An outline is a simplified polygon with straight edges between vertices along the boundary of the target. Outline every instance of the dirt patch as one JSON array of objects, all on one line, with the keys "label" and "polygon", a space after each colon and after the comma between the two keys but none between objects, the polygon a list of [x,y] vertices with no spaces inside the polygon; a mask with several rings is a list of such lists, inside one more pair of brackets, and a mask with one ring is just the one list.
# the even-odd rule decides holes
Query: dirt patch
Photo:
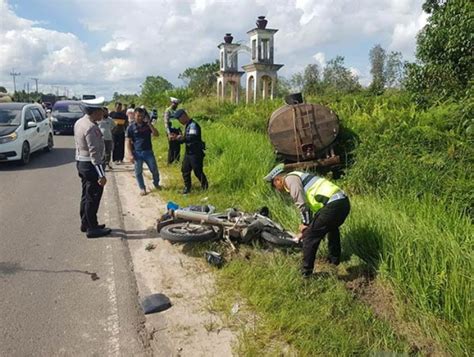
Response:
[{"label": "dirt patch", "polygon": [[[232,347],[236,339],[230,330],[225,328],[219,316],[213,313],[209,307],[210,300],[215,291],[214,277],[202,257],[193,257],[183,253],[183,246],[173,245],[161,239],[155,229],[156,220],[166,209],[157,192],[140,197],[137,185],[132,175],[131,165],[122,165],[114,173],[117,182],[124,218],[124,228],[123,237],[128,240],[140,297],[155,293],[163,293],[171,299],[172,307],[164,312],[146,315],[146,324],[152,346],[157,356],[232,356]],[[166,179],[163,183],[166,190]]]},{"label": "dirt patch", "polygon": [[442,349],[437,342],[427,336],[423,332],[417,324],[405,320],[402,314],[404,310],[399,304],[398,300],[393,290],[389,287],[380,283],[375,277],[373,273],[366,271],[360,271],[360,276],[355,276],[350,279],[346,276],[342,276],[342,280],[346,280],[346,287],[355,297],[368,305],[378,318],[387,321],[397,334],[404,339],[411,345],[410,354],[420,354],[426,356],[448,356],[449,354]]}]

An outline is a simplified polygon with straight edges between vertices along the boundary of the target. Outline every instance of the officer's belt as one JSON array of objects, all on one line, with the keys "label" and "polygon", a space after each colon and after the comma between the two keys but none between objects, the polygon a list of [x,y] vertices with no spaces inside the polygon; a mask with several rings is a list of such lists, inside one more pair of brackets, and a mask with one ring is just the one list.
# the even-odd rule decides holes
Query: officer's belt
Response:
[{"label": "officer's belt", "polygon": [[77,155],[76,157],[76,161],[89,162],[91,162],[92,161],[91,157],[87,156],[85,156]]},{"label": "officer's belt", "polygon": [[331,202],[342,199],[347,197],[345,193],[342,191],[338,191],[330,197],[326,204],[329,204]]}]

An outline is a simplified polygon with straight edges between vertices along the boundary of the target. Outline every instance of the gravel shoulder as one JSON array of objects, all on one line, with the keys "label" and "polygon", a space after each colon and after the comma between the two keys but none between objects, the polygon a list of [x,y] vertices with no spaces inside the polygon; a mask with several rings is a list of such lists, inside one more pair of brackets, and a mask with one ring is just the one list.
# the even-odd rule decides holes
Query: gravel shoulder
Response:
[{"label": "gravel shoulder", "polygon": [[[214,279],[203,258],[196,258],[184,253],[185,247],[171,244],[161,239],[155,229],[156,220],[165,210],[166,203],[161,200],[158,193],[152,193],[141,197],[133,174],[133,165],[127,164],[118,166],[112,171],[117,185],[124,223],[124,235],[127,239],[138,287],[140,299],[152,293],[163,293],[170,298],[173,306],[168,311],[146,315],[146,326],[150,343],[156,356],[231,356],[236,338],[230,330],[224,327],[220,317],[212,312],[209,307],[211,297],[215,290]],[[147,250],[152,244],[154,249]],[[149,181],[145,170],[145,179]],[[166,188],[166,178],[163,183]]]}]

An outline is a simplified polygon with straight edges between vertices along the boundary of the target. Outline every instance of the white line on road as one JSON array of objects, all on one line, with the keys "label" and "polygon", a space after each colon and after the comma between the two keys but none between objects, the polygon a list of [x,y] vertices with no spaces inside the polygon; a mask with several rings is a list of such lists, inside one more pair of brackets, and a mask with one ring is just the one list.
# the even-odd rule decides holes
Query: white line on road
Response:
[{"label": "white line on road", "polygon": [[[111,244],[106,244],[106,264],[109,268],[110,273],[106,281],[108,291],[109,309],[109,315],[107,319],[107,329],[110,334],[108,341],[108,356],[120,356],[120,341],[119,337],[120,331],[118,310],[117,297],[114,266],[113,259],[113,253]],[[109,223],[110,221],[108,200],[103,200],[104,208],[104,214],[106,222]]]}]

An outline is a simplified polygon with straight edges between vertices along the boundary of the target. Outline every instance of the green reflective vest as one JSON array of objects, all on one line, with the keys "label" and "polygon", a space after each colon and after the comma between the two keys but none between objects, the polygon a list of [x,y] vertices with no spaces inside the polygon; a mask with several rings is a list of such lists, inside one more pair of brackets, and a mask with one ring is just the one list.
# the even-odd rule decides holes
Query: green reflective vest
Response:
[{"label": "green reflective vest", "polygon": [[311,211],[314,213],[318,212],[328,201],[333,195],[341,190],[340,188],[328,180],[322,177],[303,172],[298,171],[294,171],[287,174],[288,175],[295,175],[300,177],[302,181],[305,194],[306,201]]}]

